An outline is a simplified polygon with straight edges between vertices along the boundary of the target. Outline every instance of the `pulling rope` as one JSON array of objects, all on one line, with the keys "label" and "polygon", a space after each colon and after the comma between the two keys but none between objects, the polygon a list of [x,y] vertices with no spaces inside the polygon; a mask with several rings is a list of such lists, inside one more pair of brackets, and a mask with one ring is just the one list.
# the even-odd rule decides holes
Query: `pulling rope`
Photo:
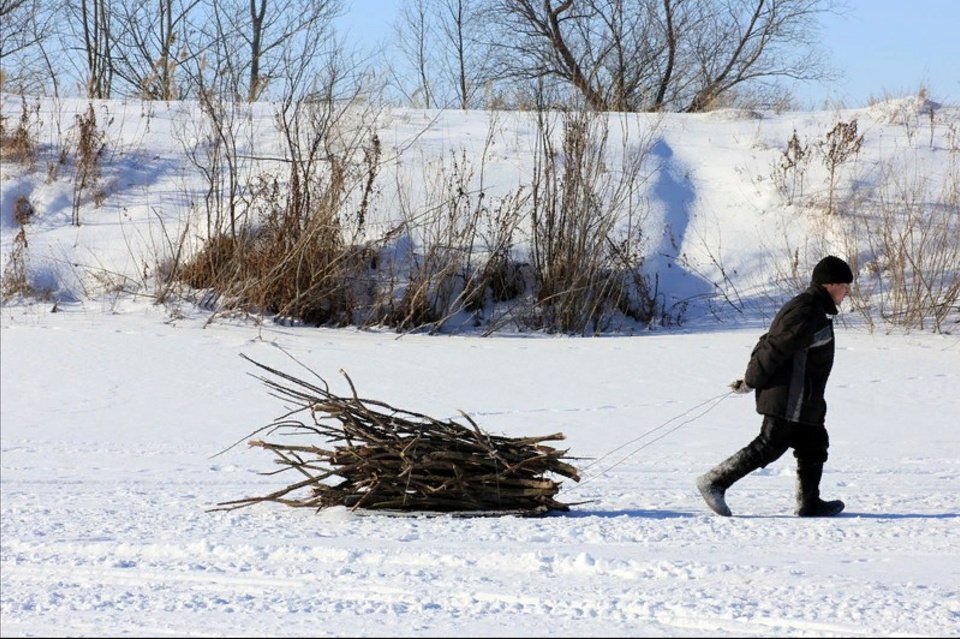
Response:
[{"label": "pulling rope", "polygon": [[584,472],[595,466],[600,462],[625,447],[644,438],[665,427],[671,423],[708,404],[707,408],[692,417],[683,421],[649,441],[642,444],[615,463],[591,475],[566,491],[568,493],[573,491],[615,468],[640,451],[682,427],[698,419],[711,411],[730,395],[734,394],[734,391],[728,391],[706,400],[692,407],[684,412],[628,441],[598,458],[583,468]]}]

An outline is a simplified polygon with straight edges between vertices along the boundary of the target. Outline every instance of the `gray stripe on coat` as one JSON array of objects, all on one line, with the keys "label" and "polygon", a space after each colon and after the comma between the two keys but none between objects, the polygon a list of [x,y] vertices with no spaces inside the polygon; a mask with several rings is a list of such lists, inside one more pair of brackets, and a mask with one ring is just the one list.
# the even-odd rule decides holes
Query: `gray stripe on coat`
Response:
[{"label": "gray stripe on coat", "polygon": [[803,403],[803,393],[805,382],[805,371],[808,349],[805,348],[794,354],[790,385],[788,393],[788,398],[786,414],[788,420],[795,422],[799,421]]},{"label": "gray stripe on coat", "polygon": [[832,331],[832,325],[828,325],[814,334],[814,340],[810,347],[810,348],[814,348],[822,346],[830,342],[833,338]]}]

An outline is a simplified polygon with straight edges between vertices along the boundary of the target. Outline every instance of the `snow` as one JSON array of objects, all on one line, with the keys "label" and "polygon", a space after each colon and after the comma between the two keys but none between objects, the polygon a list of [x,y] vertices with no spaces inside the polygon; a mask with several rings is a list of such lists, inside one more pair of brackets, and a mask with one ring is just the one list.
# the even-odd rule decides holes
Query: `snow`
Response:
[{"label": "snow", "polygon": [[[31,279],[49,284],[50,300],[9,300],[0,310],[0,471],[0,624],[3,636],[960,636],[960,339],[954,334],[867,328],[847,305],[836,324],[837,356],[828,391],[830,452],[821,487],[824,497],[847,502],[841,517],[809,520],[793,517],[794,464],[791,454],[739,481],[727,494],[734,518],[720,518],[708,511],[694,486],[694,478],[754,438],[761,424],[750,397],[726,395],[782,297],[776,275],[788,269],[787,245],[804,247],[802,267],[810,267],[823,249],[842,251],[819,217],[777,200],[769,170],[794,128],[813,139],[841,118],[859,117],[865,139],[858,176],[867,181],[880,160],[902,159],[936,180],[947,172],[949,123],[958,121],[956,107],[936,106],[942,122],[931,145],[924,114],[916,114],[913,130],[889,119],[900,103],[880,112],[751,114],[737,112],[661,117],[650,179],[651,224],[673,230],[676,249],[658,235],[651,264],[672,270],[668,284],[678,299],[700,294],[719,278],[715,256],[746,301],[740,313],[721,304],[693,306],[683,325],[627,330],[590,338],[521,333],[431,335],[284,325],[236,315],[217,315],[184,302],[159,305],[130,289],[166,241],[190,218],[189,195],[200,183],[178,140],[190,125],[190,105],[114,101],[99,103],[116,150],[104,173],[111,189],[101,208],[82,207],[83,226],[72,228],[69,171],[50,181],[44,164],[32,172],[3,161],[1,259],[6,265],[17,229],[10,212],[18,195],[29,194],[39,213],[28,228]],[[544,517],[392,516],[333,508],[317,512],[269,504],[209,513],[218,502],[271,492],[289,481],[261,474],[274,468],[270,454],[241,445],[220,452],[284,412],[240,354],[295,375],[304,363],[344,394],[346,371],[362,395],[440,418],[466,412],[490,433],[520,436],[561,432],[585,479],[564,482],[559,500],[579,505]],[[436,157],[461,149],[480,154],[491,118],[487,114],[395,111],[385,120],[383,140],[403,153],[390,180],[415,186]],[[494,190],[515,186],[528,168],[532,130],[522,114],[503,114],[485,178]],[[86,102],[42,102],[44,153],[52,154],[59,143],[52,121],[62,117],[64,131]],[[3,95],[3,115],[19,117],[20,99]],[[123,287],[103,285],[104,273],[122,275]],[[269,107],[257,105],[258,123],[270,123]],[[379,212],[385,215],[391,195],[382,192]],[[655,123],[641,115],[630,126]]]}]

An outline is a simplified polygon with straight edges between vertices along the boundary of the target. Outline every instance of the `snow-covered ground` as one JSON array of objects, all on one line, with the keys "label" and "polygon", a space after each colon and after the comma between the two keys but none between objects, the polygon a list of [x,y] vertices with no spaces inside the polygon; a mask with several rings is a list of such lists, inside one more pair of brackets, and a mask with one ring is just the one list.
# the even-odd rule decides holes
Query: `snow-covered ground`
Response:
[{"label": "snow-covered ground", "polygon": [[[584,338],[531,334],[425,335],[281,325],[228,315],[216,317],[187,305],[157,306],[142,298],[93,288],[97,274],[136,273],[164,238],[156,220],[165,215],[169,234],[186,215],[184,190],[197,183],[174,138],[175,108],[156,105],[149,131],[133,128],[125,148],[151,150],[135,162],[132,151],[112,170],[113,190],[100,209],[84,208],[82,227],[70,227],[69,182],[3,164],[2,258],[6,264],[18,228],[9,215],[16,196],[30,194],[39,211],[29,228],[31,276],[61,301],[12,300],[0,308],[0,490],[0,631],[5,636],[279,636],[960,636],[960,338],[956,335],[866,329],[848,307],[837,325],[837,357],[828,392],[831,446],[821,490],[848,505],[839,518],[804,520],[792,516],[795,474],[791,454],[740,481],[727,495],[735,517],[719,518],[705,508],[693,479],[753,438],[761,424],[750,397],[726,396],[726,384],[741,375],[754,342],[769,321],[769,307],[746,305],[739,320]],[[216,454],[284,412],[240,354],[296,375],[303,372],[291,355],[345,393],[344,369],[364,396],[439,418],[466,412],[490,433],[521,436],[561,432],[585,479],[564,482],[559,501],[586,502],[541,518],[392,517],[333,508],[318,512],[265,504],[228,512],[207,512],[219,502],[268,493],[288,479],[259,474],[275,468],[269,453],[241,446]],[[661,224],[683,231],[680,247],[713,280],[708,252],[716,252],[742,292],[770,282],[786,239],[818,249],[818,218],[777,202],[768,175],[792,127],[813,137],[829,129],[837,113],[769,114],[754,120],[735,113],[667,117],[659,124],[670,151],[650,185]],[[870,135],[861,163],[907,154],[937,175],[947,154],[947,123],[930,146],[922,135],[866,110],[856,113]],[[433,137],[421,134],[407,161],[478,143],[486,134],[486,114],[448,114]],[[526,146],[505,145],[487,174],[493,182],[516,180]],[[136,123],[141,104],[109,103],[117,122]],[[20,103],[6,95],[3,113],[17,116]],[[503,139],[520,141],[524,133],[504,126]],[[414,113],[394,118],[394,126],[422,117]],[[409,140],[420,122],[394,136]]]},{"label": "snow-covered ground", "polygon": [[846,500],[848,510],[838,518],[802,521],[792,516],[794,471],[791,454],[740,482],[728,494],[735,518],[723,519],[705,510],[692,479],[754,436],[759,424],[751,399],[733,396],[656,442],[644,437],[586,470],[582,485],[565,482],[561,501],[593,500],[566,513],[539,518],[393,517],[331,509],[319,513],[267,504],[231,512],[205,512],[218,502],[268,492],[280,483],[255,473],[274,467],[267,452],[241,447],[210,457],[282,412],[239,353],[295,374],[303,372],[282,350],[307,363],[344,393],[337,369],[345,369],[363,394],[440,417],[467,411],[489,432],[523,435],[564,432],[572,455],[597,458],[718,395],[740,370],[756,335],[751,329],[595,339],[439,337],[214,324],[203,330],[198,319],[169,323],[154,309],[129,308],[115,315],[69,308],[54,315],[38,308],[3,312],[2,607],[4,635],[264,635],[599,636],[623,635],[794,636],[960,635],[960,398],[960,346],[954,337],[873,335],[841,329],[830,399],[831,455],[821,487],[826,497]]}]

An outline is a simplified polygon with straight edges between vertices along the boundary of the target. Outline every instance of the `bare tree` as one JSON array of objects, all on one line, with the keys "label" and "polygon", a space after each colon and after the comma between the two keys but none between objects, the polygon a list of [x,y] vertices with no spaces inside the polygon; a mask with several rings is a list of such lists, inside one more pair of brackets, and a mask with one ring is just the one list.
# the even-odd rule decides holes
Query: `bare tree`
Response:
[{"label": "bare tree", "polygon": [[[590,29],[581,25],[596,17],[596,12],[585,5],[574,5],[573,0],[541,0],[500,0],[499,9],[505,31],[502,45],[507,53],[503,58],[508,73],[522,79],[543,79],[556,78],[572,85],[583,97],[591,108],[598,110],[607,110],[606,101],[592,80],[597,66],[591,59],[592,53],[589,48],[593,40],[581,41],[583,48],[579,53],[571,39]],[[507,38],[505,33],[515,33],[515,38]]]},{"label": "bare tree", "polygon": [[448,107],[467,109],[483,106],[483,94],[491,78],[492,68],[489,47],[484,36],[487,29],[486,5],[484,0],[411,0],[403,4],[395,28],[395,48],[399,54],[391,65],[395,85],[408,102],[425,108]]},{"label": "bare tree", "polygon": [[468,17],[464,0],[450,0],[447,6],[449,21],[444,23],[444,34],[451,44],[454,53],[456,85],[459,100],[460,108],[466,110],[469,104],[469,85],[467,77],[466,59],[467,55],[466,34],[468,27],[467,21]]},{"label": "bare tree", "polygon": [[825,0],[718,0],[700,5],[701,18],[697,23],[701,26],[692,34],[684,34],[691,43],[692,69],[696,70],[697,89],[684,110],[693,112],[704,111],[717,98],[746,83],[769,81],[777,78],[812,79],[823,77],[822,65],[813,48],[814,19],[828,6]]},{"label": "bare tree", "polygon": [[53,38],[56,13],[50,2],[42,0],[0,0],[0,22],[4,26],[0,31],[0,85],[5,90],[11,90],[23,93],[42,93],[46,79],[52,78],[54,82],[54,92],[57,93],[56,77],[51,71],[50,59],[46,49],[47,42]]},{"label": "bare tree", "polygon": [[87,97],[95,99],[111,98],[113,75],[113,66],[111,56],[112,3],[107,0],[81,0],[80,4],[66,3],[67,13],[70,18],[69,27],[79,38],[80,46],[85,56],[85,65],[83,79]]},{"label": "bare tree", "polygon": [[[230,52],[230,56],[218,55],[219,59],[225,64],[225,68],[238,75],[238,85],[243,87],[243,98],[250,101],[259,99],[266,93],[271,81],[284,75],[284,59],[290,57],[290,52],[298,49],[304,52],[317,41],[329,39],[332,21],[342,10],[342,0],[209,0],[214,17],[214,46]],[[240,58],[227,61],[235,52]]]},{"label": "bare tree", "polygon": [[392,65],[395,81],[399,89],[410,103],[428,109],[433,108],[433,83],[431,72],[435,65],[430,53],[433,36],[432,13],[428,0],[410,0],[402,5],[395,28],[397,48],[407,68],[399,69],[397,64]]},{"label": "bare tree", "polygon": [[182,97],[186,90],[178,85],[176,73],[190,50],[196,51],[197,47],[189,47],[187,41],[190,36],[190,19],[201,5],[202,0],[160,0],[146,4],[140,0],[124,0],[115,3],[116,27],[112,35],[113,52],[111,57],[115,76],[130,85],[136,94],[148,99],[173,100]]},{"label": "bare tree", "polygon": [[31,19],[39,10],[40,6],[39,0],[0,0],[0,19],[5,27],[0,32],[0,58],[15,54],[28,48],[37,42],[41,35],[33,29],[34,23]]},{"label": "bare tree", "polygon": [[482,3],[477,0],[434,0],[437,5],[437,14],[439,22],[440,50],[447,79],[453,90],[457,106],[462,109],[467,109],[482,106],[479,101],[484,86],[490,79],[492,70],[489,46],[484,43],[484,36],[486,29],[486,17]]},{"label": "bare tree", "polygon": [[[672,77],[673,63],[670,59],[677,46],[671,48],[667,30],[674,36],[681,26],[674,5],[683,4],[683,0],[495,0],[491,9],[494,21],[503,32],[498,37],[500,75],[522,81],[533,81],[557,89],[565,86],[581,96],[589,107],[596,110],[634,111],[651,109],[658,99],[663,103]],[[666,12],[666,20],[661,15],[661,10]],[[668,61],[664,69],[663,58]]]},{"label": "bare tree", "polygon": [[663,17],[662,28],[666,42],[666,58],[653,104],[652,109],[658,111],[664,109],[668,89],[671,85],[676,58],[678,40],[677,33],[677,22],[675,18],[675,0],[663,0]]},{"label": "bare tree", "polygon": [[813,48],[814,17],[828,9],[834,0],[489,0],[497,31],[499,75],[523,82],[533,81],[564,86],[581,96],[589,107],[599,110],[649,111],[662,109],[701,111],[736,89],[754,88],[781,79],[812,79],[824,76],[824,70]]},{"label": "bare tree", "polygon": [[691,27],[688,7],[692,0],[651,0],[643,2],[628,0],[591,0],[590,6],[596,17],[594,23],[580,26],[582,46],[593,66],[592,76],[598,93],[604,96],[607,109],[616,111],[663,110],[676,92],[675,84],[680,77],[676,73],[680,34]]},{"label": "bare tree", "polygon": [[224,99],[232,101],[243,99],[246,95],[243,62],[247,54],[237,31],[237,13],[242,7],[212,0],[205,0],[205,5],[198,10],[207,18],[194,24],[195,30],[184,44],[188,51],[181,71],[190,78],[190,84],[195,89],[202,105],[205,101]]}]

